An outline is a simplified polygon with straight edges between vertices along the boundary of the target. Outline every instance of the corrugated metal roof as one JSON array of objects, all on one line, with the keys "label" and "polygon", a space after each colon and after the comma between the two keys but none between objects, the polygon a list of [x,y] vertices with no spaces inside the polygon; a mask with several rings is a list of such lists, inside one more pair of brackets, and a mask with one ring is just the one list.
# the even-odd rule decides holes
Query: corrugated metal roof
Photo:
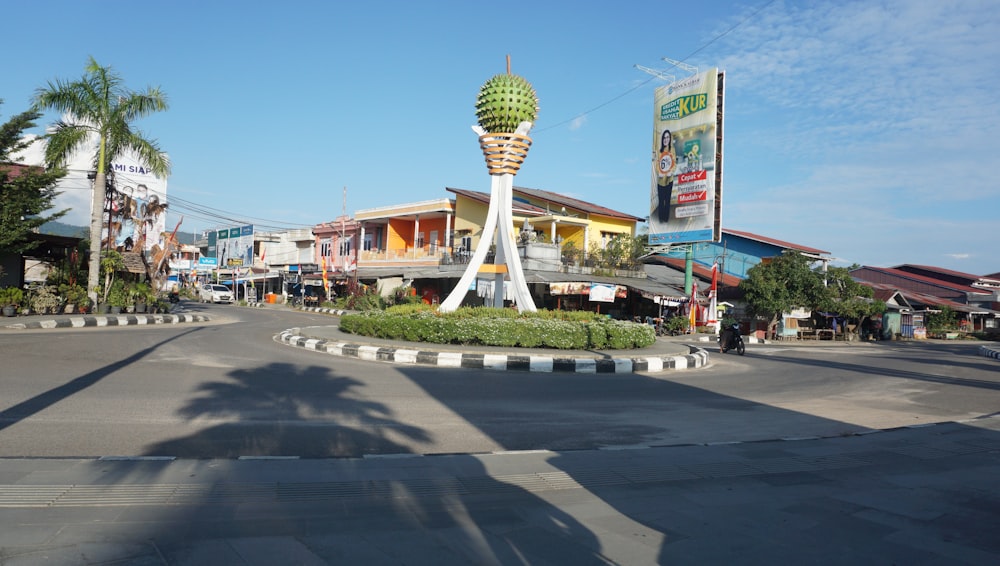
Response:
[{"label": "corrugated metal roof", "polygon": [[513,186],[513,190],[514,194],[520,194],[535,198],[552,202],[559,205],[573,208],[587,213],[635,221],[644,221],[646,217],[640,217],[628,214],[553,192],[517,186]]},{"label": "corrugated metal roof", "polygon": [[722,231],[723,234],[730,234],[784,248],[822,255],[830,255],[829,251],[822,250],[764,236],[747,232],[723,228]]},{"label": "corrugated metal roof", "polygon": [[953,311],[971,314],[993,315],[995,317],[1000,317],[1000,312],[971,305],[963,304],[939,297],[927,294],[910,291],[903,289],[899,289],[890,284],[861,282],[863,284],[870,287],[876,291],[876,298],[880,298],[878,293],[893,292],[898,293],[903,297],[912,305],[921,305],[935,307],[947,307]]},{"label": "corrugated metal roof", "polygon": [[[546,210],[536,206],[518,201],[512,201],[512,213],[521,216],[542,216],[548,214]],[[491,198],[490,194],[482,192],[446,187],[448,191],[482,203],[488,204]]]},{"label": "corrugated metal roof", "polygon": [[[982,289],[950,282],[930,277],[924,276],[894,268],[884,268],[868,266],[863,266],[861,270],[869,270],[878,273],[939,287],[945,289],[967,293],[990,295],[991,293]],[[859,276],[852,271],[851,276],[864,280],[863,271]]]}]

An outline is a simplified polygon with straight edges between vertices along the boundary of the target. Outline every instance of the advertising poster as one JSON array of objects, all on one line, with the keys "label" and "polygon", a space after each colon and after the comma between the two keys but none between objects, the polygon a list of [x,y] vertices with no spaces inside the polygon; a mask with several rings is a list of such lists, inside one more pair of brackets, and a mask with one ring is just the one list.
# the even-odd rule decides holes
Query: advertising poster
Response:
[{"label": "advertising poster", "polygon": [[570,295],[587,295],[590,301],[613,302],[616,298],[620,299],[627,298],[628,294],[628,288],[621,285],[617,285],[588,282],[554,282],[549,284],[549,294],[553,296]]},{"label": "advertising poster", "polygon": [[654,126],[649,243],[655,245],[711,241],[715,238],[716,210],[716,163],[718,127],[718,69],[712,69],[656,89],[654,96]]},{"label": "advertising poster", "polygon": [[118,193],[116,205],[124,208],[121,218],[122,226],[116,233],[116,245],[128,247],[125,242],[127,238],[133,245],[144,241],[143,251],[150,252],[157,245],[161,250],[169,233],[166,230],[166,198],[167,184],[166,179],[158,177],[133,157],[126,155],[115,158],[110,167]]},{"label": "advertising poster", "polygon": [[254,228],[252,224],[244,226],[218,230],[216,234],[216,256],[221,269],[245,266],[251,266],[253,262],[253,242]]}]

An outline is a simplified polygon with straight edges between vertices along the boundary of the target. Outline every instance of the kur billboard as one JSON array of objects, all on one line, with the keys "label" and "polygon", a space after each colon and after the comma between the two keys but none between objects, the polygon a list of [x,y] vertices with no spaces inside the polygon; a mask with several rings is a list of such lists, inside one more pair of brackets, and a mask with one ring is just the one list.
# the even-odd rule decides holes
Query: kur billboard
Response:
[{"label": "kur billboard", "polygon": [[658,88],[654,94],[654,131],[649,243],[655,245],[686,243],[719,240],[721,227],[722,103],[722,73],[713,68],[707,71]]}]

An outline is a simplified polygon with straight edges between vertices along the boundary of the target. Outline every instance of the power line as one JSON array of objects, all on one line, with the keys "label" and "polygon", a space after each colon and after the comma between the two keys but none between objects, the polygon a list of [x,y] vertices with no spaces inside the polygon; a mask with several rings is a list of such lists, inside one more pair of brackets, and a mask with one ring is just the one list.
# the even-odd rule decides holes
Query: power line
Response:
[{"label": "power line", "polygon": [[[593,113],[615,102],[648,84],[656,78],[656,75],[651,77],[618,95],[588,110],[578,114],[566,120],[532,131],[533,134],[541,133],[574,121]],[[716,36],[690,53],[679,61],[679,63],[685,63],[691,58],[747,22],[776,1],[777,0],[769,0],[744,18],[726,30]],[[677,67],[676,62],[667,70]]]}]

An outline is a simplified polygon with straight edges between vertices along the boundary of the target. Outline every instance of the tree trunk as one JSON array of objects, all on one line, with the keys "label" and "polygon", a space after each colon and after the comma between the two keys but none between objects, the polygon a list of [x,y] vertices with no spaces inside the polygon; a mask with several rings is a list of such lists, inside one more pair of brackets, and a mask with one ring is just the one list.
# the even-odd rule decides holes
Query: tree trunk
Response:
[{"label": "tree trunk", "polygon": [[99,166],[94,182],[93,189],[90,228],[90,256],[88,266],[88,281],[87,292],[93,304],[97,305],[98,299],[97,290],[99,286],[102,234],[106,186],[106,174]]}]

